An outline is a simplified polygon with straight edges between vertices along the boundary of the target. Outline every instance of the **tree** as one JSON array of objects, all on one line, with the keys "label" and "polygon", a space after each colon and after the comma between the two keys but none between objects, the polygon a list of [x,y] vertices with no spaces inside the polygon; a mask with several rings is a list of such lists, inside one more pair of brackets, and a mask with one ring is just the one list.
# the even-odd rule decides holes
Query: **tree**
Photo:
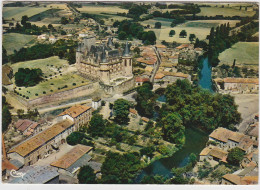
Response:
[{"label": "tree", "polygon": [[166,178],[160,175],[153,175],[151,176],[147,175],[149,176],[144,176],[142,180],[141,179],[141,184],[164,184],[164,183],[166,180]]},{"label": "tree", "polygon": [[187,34],[188,33],[184,30],[182,30],[179,35],[180,38],[186,38]]},{"label": "tree", "polygon": [[76,53],[74,48],[70,49],[67,57],[69,64],[74,64],[76,61]]},{"label": "tree", "polygon": [[41,69],[34,69],[24,68],[20,68],[19,67],[18,72],[15,73],[15,82],[17,86],[24,86],[28,87],[29,86],[33,86],[39,83],[42,79],[43,74]]},{"label": "tree", "polygon": [[130,104],[127,100],[123,99],[119,99],[115,101],[113,109],[114,110],[115,120],[118,124],[126,124],[129,120],[129,116],[128,118],[129,112]]},{"label": "tree", "polygon": [[140,53],[140,48],[139,47],[135,47],[133,51],[137,54],[139,55]]},{"label": "tree", "polygon": [[156,22],[155,24],[155,28],[158,29],[162,28],[161,27],[161,22]]},{"label": "tree", "polygon": [[244,153],[240,148],[236,147],[232,149],[231,149],[229,153],[228,154],[227,159],[228,163],[233,164],[231,165],[239,166],[241,162],[243,159]]},{"label": "tree", "polygon": [[89,166],[88,165],[81,167],[79,172],[77,176],[78,180],[80,184],[94,184],[98,183],[96,181],[96,176],[93,169]]},{"label": "tree", "polygon": [[21,23],[23,26],[26,26],[27,22],[29,21],[29,19],[27,15],[23,15],[25,16],[22,16]]},{"label": "tree", "polygon": [[12,118],[12,116],[7,105],[5,105],[3,106],[2,115],[2,131],[5,132],[8,128],[8,127],[12,120],[11,116]]},{"label": "tree", "polygon": [[185,140],[185,136],[184,134],[185,128],[183,125],[181,116],[177,113],[169,113],[167,116],[162,118],[162,127],[163,135],[164,139],[168,141],[179,145],[183,145]]},{"label": "tree", "polygon": [[62,17],[61,20],[61,24],[64,24],[65,25],[69,23],[68,19],[64,17]]},{"label": "tree", "polygon": [[2,46],[2,64],[4,64],[8,63],[8,58],[6,48],[5,50],[4,46]]},{"label": "tree", "polygon": [[236,63],[236,59],[234,59],[233,63],[232,68],[234,68]]},{"label": "tree", "polygon": [[169,35],[171,38],[174,34],[175,36],[175,30],[171,30],[169,33]]},{"label": "tree", "polygon": [[196,166],[195,165],[197,161],[197,156],[193,153],[191,153],[189,157],[189,163],[193,164],[192,165],[192,166]]},{"label": "tree", "polygon": [[20,118],[22,118],[24,114],[24,110],[22,109],[18,109],[17,112],[18,118],[22,119]]},{"label": "tree", "polygon": [[120,40],[124,40],[128,37],[127,36],[126,32],[122,31],[118,34],[119,41]]},{"label": "tree", "polygon": [[89,123],[89,127],[88,127],[87,131],[92,137],[101,136],[103,135],[105,127],[106,127],[106,120],[103,119],[103,115],[98,114],[94,114],[96,115],[93,115]]},{"label": "tree", "polygon": [[80,144],[81,140],[85,138],[86,135],[85,134],[81,132],[75,131],[76,132],[72,132],[69,136],[67,136],[66,140],[69,145],[73,145],[73,146],[77,144]]},{"label": "tree", "polygon": [[189,40],[191,43],[195,41],[196,37],[196,35],[194,34],[190,34],[189,39]]}]

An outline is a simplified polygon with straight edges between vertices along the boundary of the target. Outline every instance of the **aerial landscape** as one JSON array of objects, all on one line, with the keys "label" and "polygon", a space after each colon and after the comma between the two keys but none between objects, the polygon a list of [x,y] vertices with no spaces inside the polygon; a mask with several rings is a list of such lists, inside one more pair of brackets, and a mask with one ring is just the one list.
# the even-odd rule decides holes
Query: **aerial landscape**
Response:
[{"label": "aerial landscape", "polygon": [[206,185],[258,185],[259,103],[259,2],[159,2],[151,1],[139,2],[49,1],[2,1],[2,172],[2,183],[7,184],[169,184]]}]

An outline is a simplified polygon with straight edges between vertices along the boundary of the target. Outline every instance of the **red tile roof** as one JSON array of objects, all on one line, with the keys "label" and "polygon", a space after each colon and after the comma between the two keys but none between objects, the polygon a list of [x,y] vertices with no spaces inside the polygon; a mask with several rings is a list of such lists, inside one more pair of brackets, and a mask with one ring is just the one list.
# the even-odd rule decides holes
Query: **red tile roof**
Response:
[{"label": "red tile roof", "polygon": [[259,79],[257,78],[224,78],[224,83],[242,83],[255,84],[259,84]]},{"label": "red tile roof", "polygon": [[33,129],[36,128],[39,124],[36,122],[26,119],[24,120],[19,120],[15,123],[15,127],[20,131],[24,132],[28,127],[29,129],[29,127]]},{"label": "red tile roof", "polygon": [[75,118],[86,111],[90,109],[91,109],[91,107],[82,105],[77,105],[73,106],[70,108],[66,110],[60,114],[59,115],[59,116],[68,115],[72,117],[73,118]]},{"label": "red tile roof", "polygon": [[135,80],[137,82],[142,82],[149,81],[149,78],[136,77]]}]

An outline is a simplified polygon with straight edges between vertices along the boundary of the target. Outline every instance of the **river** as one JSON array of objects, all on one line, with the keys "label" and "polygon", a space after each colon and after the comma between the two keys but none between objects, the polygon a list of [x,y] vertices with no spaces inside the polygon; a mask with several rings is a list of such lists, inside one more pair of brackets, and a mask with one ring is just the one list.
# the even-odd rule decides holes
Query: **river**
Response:
[{"label": "river", "polygon": [[212,86],[211,67],[210,62],[209,64],[208,58],[203,58],[199,61],[201,62],[203,66],[200,73],[200,77],[199,84],[202,88],[207,89],[212,92],[213,92]]},{"label": "river", "polygon": [[174,167],[181,167],[186,165],[188,161],[188,158],[191,153],[194,153],[198,155],[205,146],[205,145],[208,140],[208,135],[196,129],[192,128],[186,128],[185,131],[185,135],[186,139],[185,144],[182,149],[178,151],[170,157],[161,159],[156,161],[151,164],[141,172],[138,176],[134,182],[139,183],[144,176],[149,175],[156,175],[156,174],[165,176],[172,177],[171,170]]},{"label": "river", "polygon": [[[174,167],[182,167],[186,165],[188,161],[189,155],[192,153],[198,155],[205,146],[207,141],[208,141],[208,135],[205,133],[194,128],[186,128],[185,131],[185,144],[182,149],[178,151],[170,157],[161,159],[156,161],[151,164],[140,173],[135,180],[135,183],[140,183],[140,182],[144,176],[149,175],[156,175],[156,174],[165,176],[170,177],[172,177],[171,169]],[[208,58],[202,58],[199,63],[202,63],[202,68],[201,70],[199,84],[202,88],[207,89],[212,92],[213,92],[212,85],[211,70],[211,66],[208,60]],[[158,100],[162,102],[165,102],[166,100],[165,96],[160,96]]]}]

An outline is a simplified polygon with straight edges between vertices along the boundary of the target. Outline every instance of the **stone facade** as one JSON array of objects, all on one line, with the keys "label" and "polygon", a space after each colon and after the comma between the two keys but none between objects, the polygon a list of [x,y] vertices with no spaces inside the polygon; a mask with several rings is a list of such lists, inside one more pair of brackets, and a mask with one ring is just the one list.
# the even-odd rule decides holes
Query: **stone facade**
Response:
[{"label": "stone facade", "polygon": [[119,50],[115,49],[111,38],[110,37],[107,43],[108,44],[96,45],[96,41],[95,37],[87,37],[89,38],[84,38],[82,42],[79,46],[76,53],[76,66],[79,72],[88,79],[101,82],[106,85],[113,85],[119,80],[128,80],[129,78],[133,78],[132,69],[132,58],[129,53],[128,45],[126,42],[126,47],[123,55],[120,55]]}]

